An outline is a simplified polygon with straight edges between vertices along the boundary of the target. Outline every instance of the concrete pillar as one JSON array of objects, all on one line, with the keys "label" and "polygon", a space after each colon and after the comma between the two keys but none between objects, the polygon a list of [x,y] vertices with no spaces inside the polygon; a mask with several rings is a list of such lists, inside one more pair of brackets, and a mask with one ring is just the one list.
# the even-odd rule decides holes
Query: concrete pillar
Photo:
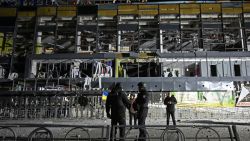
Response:
[{"label": "concrete pillar", "polygon": [[118,35],[117,46],[117,52],[120,52],[121,50],[121,31],[118,31]]},{"label": "concrete pillar", "polygon": [[160,53],[164,52],[163,51],[163,41],[162,30],[160,30]]},{"label": "concrete pillar", "polygon": [[[245,44],[243,34],[243,32],[241,20],[239,20],[240,31],[240,35],[242,47],[242,51],[245,51],[245,46],[244,48]],[[248,50],[249,52],[249,49]]]},{"label": "concrete pillar", "polygon": [[76,42],[77,48],[77,53],[81,51],[81,46],[80,48],[81,42],[81,32],[79,30],[77,33],[77,44]]}]

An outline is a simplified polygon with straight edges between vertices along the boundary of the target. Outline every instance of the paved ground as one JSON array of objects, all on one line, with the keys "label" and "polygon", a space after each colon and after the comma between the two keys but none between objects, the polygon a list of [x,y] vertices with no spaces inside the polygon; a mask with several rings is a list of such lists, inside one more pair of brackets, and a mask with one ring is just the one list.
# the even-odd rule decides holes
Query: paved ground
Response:
[{"label": "paved ground", "polygon": [[[244,125],[243,121],[228,122],[228,121],[197,120],[196,120],[181,120],[177,122],[179,128],[183,133],[187,141],[188,140],[195,140],[196,133],[203,127],[211,127],[212,129],[205,129],[200,131],[197,137],[203,138],[204,141],[209,140],[205,138],[218,138],[216,131],[221,138],[226,138],[221,141],[230,141],[229,136],[230,138],[230,133],[228,129],[228,125],[230,128],[232,124],[236,125],[237,130],[239,134],[241,141],[248,141],[250,137],[250,122]],[[65,119],[63,120],[27,120],[19,121],[21,120],[15,121],[16,120],[1,121],[0,124],[3,125],[27,124],[30,125],[35,124],[38,126],[42,125],[47,127],[52,131],[54,137],[60,138],[65,137],[67,133],[73,127],[48,127],[48,126],[61,126],[61,125],[65,126],[70,125],[74,126],[85,125],[83,126],[90,125],[110,125],[110,119],[81,120],[75,120]],[[156,140],[154,141],[161,140],[157,137],[163,136],[169,141],[177,141],[178,139],[176,130],[171,131],[167,134],[163,135],[166,127],[156,127],[152,125],[162,126],[165,125],[165,119],[161,120],[154,121],[152,120],[147,120],[147,125],[150,125],[150,127],[147,127],[147,130],[151,139],[149,140]],[[11,128],[15,131],[18,136],[27,137],[30,132],[36,128],[34,127],[28,127],[30,128],[22,127],[23,128],[17,127]],[[96,128],[87,128],[91,137],[100,138],[102,133],[101,128]],[[134,129],[130,130],[127,127],[127,137],[132,138],[137,137],[139,133],[138,129]],[[86,136],[84,132],[76,131],[73,135],[69,134],[68,136],[76,136],[76,134],[81,134],[81,136]],[[211,141],[215,140],[217,141],[218,139],[208,139]],[[106,130],[104,130],[104,135],[106,134]],[[179,134],[179,138],[181,138],[181,134]],[[214,129],[216,132],[212,130]],[[1,129],[0,132],[1,135]]]},{"label": "paved ground", "polygon": [[[178,123],[177,121],[178,127],[181,131],[187,140],[195,140],[194,138],[199,131],[198,137],[205,138],[200,141],[217,141],[218,136],[217,133],[218,133],[220,137],[224,137],[223,141],[232,141],[229,139],[230,135],[229,126],[232,131],[232,125],[235,125],[241,141],[250,141],[250,127],[249,108],[222,108],[214,109],[196,108],[194,109],[180,109],[176,112]],[[46,126],[52,132],[54,137],[59,138],[67,137],[71,136],[72,137],[77,135],[86,136],[86,132],[84,133],[80,131],[74,131],[73,136],[71,133],[67,135],[67,132],[71,130],[75,126],[94,126],[86,128],[91,137],[100,138],[102,134],[101,128],[97,128],[96,125],[105,126],[110,125],[110,119],[105,118],[99,119],[81,119],[73,118],[71,119],[46,119],[38,120],[40,119],[28,120],[0,120],[0,125],[14,125],[18,124],[21,125],[36,126],[34,127],[12,127],[12,128],[18,137],[26,137],[35,129],[40,126]],[[169,141],[177,141],[179,136],[181,139],[181,133],[177,134],[176,130],[171,130],[168,134],[164,134],[166,122],[165,113],[164,108],[160,107],[152,108],[148,118],[147,119],[146,124],[151,126],[147,128],[147,130],[151,139],[149,140],[161,140],[157,137],[163,137]],[[134,129],[130,130],[127,127],[127,137],[134,138],[138,136],[138,129]],[[8,132],[0,129],[0,135],[7,135],[12,133]],[[107,134],[106,133],[106,127],[103,131],[103,135]],[[202,126],[206,127],[210,127],[213,129],[207,128],[203,129]],[[53,126],[59,126],[57,127],[51,127]],[[152,125],[157,125],[157,127]],[[65,127],[70,126],[72,127]]]}]

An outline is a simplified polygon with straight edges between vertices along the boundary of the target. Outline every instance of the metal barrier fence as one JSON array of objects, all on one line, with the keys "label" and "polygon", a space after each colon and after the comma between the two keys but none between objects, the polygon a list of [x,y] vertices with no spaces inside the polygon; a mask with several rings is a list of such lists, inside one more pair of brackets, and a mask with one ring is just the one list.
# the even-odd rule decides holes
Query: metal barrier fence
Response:
[{"label": "metal barrier fence", "polygon": [[177,109],[177,117],[179,117],[181,119],[233,119],[231,120],[240,119],[250,119],[250,112],[249,108],[238,107],[226,108],[209,108],[205,107],[203,108],[185,108]]},{"label": "metal barrier fence", "polygon": [[[45,94],[44,96],[40,95],[26,96],[8,96],[0,98],[0,119],[42,119],[51,118],[49,119],[58,118],[79,118],[84,119],[93,118],[98,119],[103,118],[105,113],[105,109],[104,104],[100,96],[83,96],[85,97],[75,95],[63,96],[61,95],[49,96]],[[79,98],[86,98],[88,104],[81,103]]]},{"label": "metal barrier fence", "polygon": [[[213,140],[220,141],[239,141],[239,139],[236,135],[238,131],[231,129],[236,127],[234,126],[219,126],[213,125],[209,126],[203,125],[196,125],[192,126],[188,125],[168,126],[154,125],[148,125],[150,126],[145,126],[147,133],[145,138],[139,137],[138,138],[139,133],[138,129],[142,127],[130,128],[128,129],[126,133],[124,138],[126,141],[143,140],[143,139],[149,141],[183,141],[187,140],[194,141],[215,141]],[[116,137],[116,139],[121,139],[118,137]],[[122,127],[120,126],[115,126],[118,127]]]},{"label": "metal barrier fence", "polygon": [[[38,95],[39,94],[27,95],[23,94],[2,96],[0,98],[0,120],[9,119],[59,119],[99,119],[106,118],[105,106],[105,102],[101,101],[101,96],[96,95],[92,95],[84,96],[77,94],[60,94],[49,95],[45,93]],[[210,108],[206,107],[202,108],[181,108],[177,107],[176,114],[176,118],[180,120],[205,119],[211,119],[215,120],[219,119],[230,120],[234,120],[238,119],[240,120],[245,119],[250,120],[250,108],[241,108],[237,107],[229,108]],[[165,119],[166,115],[166,111],[165,107],[162,102],[155,104],[150,104],[148,116],[150,120],[154,120]],[[83,102],[85,101],[87,100],[87,104]]]},{"label": "metal barrier fence", "polygon": [[30,124],[21,124],[17,125],[0,125],[0,141],[7,141],[5,140],[12,141],[62,141],[68,141],[79,140],[77,141],[87,140],[102,141],[109,140],[109,126],[100,126],[96,125],[90,126],[68,125],[52,125],[46,124],[48,125]]},{"label": "metal barrier fence", "polygon": [[[242,119],[246,120],[250,120],[250,109],[248,108],[241,107],[221,108],[212,108],[206,107],[200,108],[202,107],[192,108],[188,108],[190,107],[184,108],[178,108],[177,106],[176,113],[176,118],[182,120],[195,120],[200,119],[219,120],[242,120]],[[162,119],[166,117],[166,111],[165,106],[161,105],[157,106],[151,106],[149,109],[148,117],[149,117],[153,120],[155,120]]]},{"label": "metal barrier fence", "polygon": [[[14,125],[0,125],[0,141],[39,141],[43,140],[50,141],[58,141],[56,140],[65,141],[71,141],[76,140],[81,141],[85,140],[92,141],[110,141],[110,126],[101,126],[93,125],[95,126],[72,125],[43,124],[16,124]],[[194,141],[240,141],[239,135],[236,126],[221,126],[213,125],[209,126],[205,125],[185,125],[171,126],[153,125],[149,125],[144,127],[140,126],[123,126],[126,130],[126,134],[124,140],[128,141],[141,140],[138,138],[139,132],[139,128],[146,128],[147,134],[145,140],[150,141],[183,141],[187,140]],[[118,134],[116,137],[117,141],[119,139]],[[121,127],[120,125],[116,127]]]}]

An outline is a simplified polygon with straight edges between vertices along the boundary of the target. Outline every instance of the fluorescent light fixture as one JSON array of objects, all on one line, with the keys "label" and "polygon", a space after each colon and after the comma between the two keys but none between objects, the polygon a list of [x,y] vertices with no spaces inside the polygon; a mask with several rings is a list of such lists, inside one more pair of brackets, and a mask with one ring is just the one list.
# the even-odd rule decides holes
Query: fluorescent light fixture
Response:
[{"label": "fluorescent light fixture", "polygon": [[154,19],[156,17],[152,16],[140,16],[140,19]]},{"label": "fluorescent light fixture", "polygon": [[93,16],[80,16],[79,19],[79,21],[86,21],[94,19],[93,18]]},{"label": "fluorescent light fixture", "polygon": [[216,14],[203,14],[202,13],[201,18],[218,18],[218,15]]},{"label": "fluorescent light fixture", "polygon": [[244,17],[247,18],[249,18],[250,17],[250,13],[244,13]]},{"label": "fluorescent light fixture", "polygon": [[119,16],[120,18],[120,20],[129,20],[129,19],[133,20],[134,18],[134,16]]},{"label": "fluorescent light fixture", "polygon": [[105,16],[104,18],[104,16],[100,16],[99,19],[102,20],[112,20],[113,18],[114,17],[109,17]]},{"label": "fluorescent light fixture", "polygon": [[239,17],[239,15],[233,14],[223,14],[223,18],[235,18]]},{"label": "fluorescent light fixture", "polygon": [[181,21],[182,26],[183,25],[187,25],[191,23],[188,21]]},{"label": "fluorescent light fixture", "polygon": [[190,18],[188,19],[193,18],[197,18],[197,15],[181,15],[180,18]]},{"label": "fluorescent light fixture", "polygon": [[176,16],[174,15],[160,15],[160,19],[176,19]]},{"label": "fluorescent light fixture", "polygon": [[61,17],[61,20],[72,20],[72,17]]}]

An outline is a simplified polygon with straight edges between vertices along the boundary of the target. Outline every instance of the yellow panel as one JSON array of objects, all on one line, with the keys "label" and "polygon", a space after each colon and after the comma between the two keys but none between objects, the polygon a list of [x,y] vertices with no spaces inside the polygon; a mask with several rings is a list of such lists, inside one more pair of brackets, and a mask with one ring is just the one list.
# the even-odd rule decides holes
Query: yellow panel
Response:
[{"label": "yellow panel", "polygon": [[58,7],[57,10],[57,16],[61,17],[62,16],[68,17],[72,17],[76,16],[76,7],[70,6],[61,6],[63,7]]},{"label": "yellow panel", "polygon": [[58,9],[56,10],[63,11],[76,11],[76,7],[71,6],[67,7],[69,6],[63,6],[61,7],[62,6],[58,7]]},{"label": "yellow panel", "polygon": [[121,53],[116,53],[115,56],[117,58],[123,58],[123,54]]},{"label": "yellow panel", "polygon": [[183,14],[200,14],[200,9],[180,9],[180,13]]},{"label": "yellow panel", "polygon": [[2,46],[4,35],[4,33],[0,32],[0,46]]},{"label": "yellow panel", "polygon": [[16,16],[16,8],[0,8],[0,16],[3,17],[7,17],[12,16],[12,17]]},{"label": "yellow panel", "polygon": [[43,47],[36,47],[35,52],[35,54],[42,54],[43,52]]},{"label": "yellow panel", "polygon": [[35,15],[35,11],[20,11],[22,12],[18,12],[18,17],[34,17]]},{"label": "yellow panel", "polygon": [[126,15],[133,14],[134,15],[138,14],[138,10],[133,10],[135,11],[118,11],[118,14],[122,15]]},{"label": "yellow panel", "polygon": [[136,5],[119,5],[118,8],[118,14],[138,14],[138,6]]},{"label": "yellow panel", "polygon": [[148,58],[148,57],[147,53],[139,53],[139,58]]},{"label": "yellow panel", "polygon": [[139,5],[139,15],[157,15],[158,13],[158,5]]},{"label": "yellow panel", "polygon": [[146,59],[156,57],[150,53],[146,53],[142,52],[140,53],[139,54],[139,58],[137,59]]},{"label": "yellow panel", "polygon": [[139,5],[139,9],[158,9],[158,5]]},{"label": "yellow panel", "polygon": [[201,4],[201,13],[221,13],[221,5],[219,4]]},{"label": "yellow panel", "polygon": [[157,15],[158,14],[158,10],[140,10],[139,13],[139,15]]},{"label": "yellow panel", "polygon": [[58,17],[72,17],[76,16],[76,11],[58,11],[57,14]]},{"label": "yellow panel", "polygon": [[101,16],[108,16],[112,17],[117,15],[117,10],[98,10],[98,15]]},{"label": "yellow panel", "polygon": [[183,8],[188,9],[186,8],[191,9],[195,8],[193,9],[199,9],[200,7],[200,5],[198,4],[180,4],[180,8],[182,9]]},{"label": "yellow panel", "polygon": [[5,47],[3,51],[1,52],[5,55],[7,55],[12,53],[13,48],[11,47]]},{"label": "yellow panel", "polygon": [[131,9],[136,10],[138,9],[138,6],[136,5],[119,5],[118,8],[118,10],[126,10],[130,9],[133,10]]},{"label": "yellow panel", "polygon": [[162,14],[179,14],[179,5],[159,5],[159,13]]},{"label": "yellow panel", "polygon": [[3,38],[3,33],[0,33],[0,56],[2,54],[2,50]]},{"label": "yellow panel", "polygon": [[223,8],[222,11],[223,13],[230,14],[238,14],[242,13],[242,8]]},{"label": "yellow panel", "polygon": [[250,12],[250,3],[247,3],[243,5],[243,11],[246,12]]},{"label": "yellow panel", "polygon": [[56,15],[56,7],[38,7],[37,11],[37,15],[40,16],[51,16]]}]

